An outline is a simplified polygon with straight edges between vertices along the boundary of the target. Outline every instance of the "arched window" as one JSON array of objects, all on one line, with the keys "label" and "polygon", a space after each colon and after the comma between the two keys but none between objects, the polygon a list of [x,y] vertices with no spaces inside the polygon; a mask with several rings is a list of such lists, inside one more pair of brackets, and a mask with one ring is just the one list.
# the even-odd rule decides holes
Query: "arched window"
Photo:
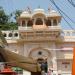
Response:
[{"label": "arched window", "polygon": [[48,19],[46,22],[47,27],[48,26],[51,26],[51,20]]},{"label": "arched window", "polygon": [[29,20],[27,24],[28,27],[31,27],[33,24],[32,20]]},{"label": "arched window", "polygon": [[37,18],[36,21],[36,23],[34,24],[39,25],[43,25],[43,22],[41,18]]},{"label": "arched window", "polygon": [[53,25],[56,26],[57,24],[57,20],[55,18],[53,21]]},{"label": "arched window", "polygon": [[6,37],[7,36],[6,33],[3,33],[3,36]]},{"label": "arched window", "polygon": [[17,37],[18,37],[18,33],[15,33],[14,36]]},{"label": "arched window", "polygon": [[25,26],[25,20],[22,20],[22,26]]},{"label": "arched window", "polygon": [[12,37],[12,33],[9,33],[9,37]]}]

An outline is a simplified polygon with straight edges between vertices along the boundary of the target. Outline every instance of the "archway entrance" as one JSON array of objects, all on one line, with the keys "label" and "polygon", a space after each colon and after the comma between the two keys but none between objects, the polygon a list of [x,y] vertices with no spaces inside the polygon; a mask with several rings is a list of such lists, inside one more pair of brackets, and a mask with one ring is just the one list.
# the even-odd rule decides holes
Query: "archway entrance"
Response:
[{"label": "archway entrance", "polygon": [[47,73],[48,71],[48,66],[47,59],[39,58],[38,57],[37,61],[40,65],[41,69],[42,72]]},{"label": "archway entrance", "polygon": [[39,64],[40,64],[44,62],[44,59],[42,58],[38,58],[37,60]]}]

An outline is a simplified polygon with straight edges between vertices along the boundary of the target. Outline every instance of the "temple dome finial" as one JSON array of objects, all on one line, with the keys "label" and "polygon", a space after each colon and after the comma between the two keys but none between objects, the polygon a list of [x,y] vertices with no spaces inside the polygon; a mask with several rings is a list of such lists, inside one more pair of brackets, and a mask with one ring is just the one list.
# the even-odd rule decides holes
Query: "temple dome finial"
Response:
[{"label": "temple dome finial", "polygon": [[38,7],[40,10],[40,5]]},{"label": "temple dome finial", "polygon": [[48,8],[48,12],[50,12],[52,9],[50,5]]}]

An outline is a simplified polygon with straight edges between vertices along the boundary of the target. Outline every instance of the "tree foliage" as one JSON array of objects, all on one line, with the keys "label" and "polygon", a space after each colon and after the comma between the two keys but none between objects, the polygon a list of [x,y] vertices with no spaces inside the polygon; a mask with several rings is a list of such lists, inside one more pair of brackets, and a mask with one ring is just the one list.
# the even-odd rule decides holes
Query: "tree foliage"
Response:
[{"label": "tree foliage", "polygon": [[18,24],[14,22],[10,22],[12,23],[3,24],[5,25],[0,25],[0,30],[17,30],[18,28]]},{"label": "tree foliage", "polygon": [[[16,10],[15,12],[8,15],[7,15],[2,7],[0,7],[0,30],[15,30],[16,29],[17,31],[18,27],[18,24],[17,24],[16,20],[20,15],[22,11],[20,10]],[[11,19],[12,17],[15,21],[12,21]]]},{"label": "tree foliage", "polygon": [[17,19],[20,15],[22,11],[20,10],[16,10],[15,13],[15,19]]},{"label": "tree foliage", "polygon": [[6,15],[2,7],[0,7],[0,24],[4,25],[5,24],[8,22],[8,15]]}]

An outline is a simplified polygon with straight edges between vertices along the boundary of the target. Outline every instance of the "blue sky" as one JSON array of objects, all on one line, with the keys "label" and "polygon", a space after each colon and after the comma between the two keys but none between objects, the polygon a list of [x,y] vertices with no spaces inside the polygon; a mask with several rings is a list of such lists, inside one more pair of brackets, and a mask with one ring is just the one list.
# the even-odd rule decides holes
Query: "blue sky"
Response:
[{"label": "blue sky", "polygon": [[[28,6],[32,9],[34,9],[38,7],[39,6],[47,11],[48,7],[50,7],[55,10],[57,11],[54,5],[48,0],[0,0],[0,6],[2,6],[6,12],[8,14],[16,10],[16,9],[25,10],[27,6],[28,8]],[[67,0],[54,0],[56,3],[61,9],[62,10],[75,22],[75,7],[73,7],[73,6],[69,4]],[[65,29],[71,29],[67,23],[62,19],[61,24],[62,28]],[[66,18],[67,20],[71,25],[75,30],[75,24],[70,21],[70,20]],[[75,1],[73,0],[74,2],[75,4]]]}]

